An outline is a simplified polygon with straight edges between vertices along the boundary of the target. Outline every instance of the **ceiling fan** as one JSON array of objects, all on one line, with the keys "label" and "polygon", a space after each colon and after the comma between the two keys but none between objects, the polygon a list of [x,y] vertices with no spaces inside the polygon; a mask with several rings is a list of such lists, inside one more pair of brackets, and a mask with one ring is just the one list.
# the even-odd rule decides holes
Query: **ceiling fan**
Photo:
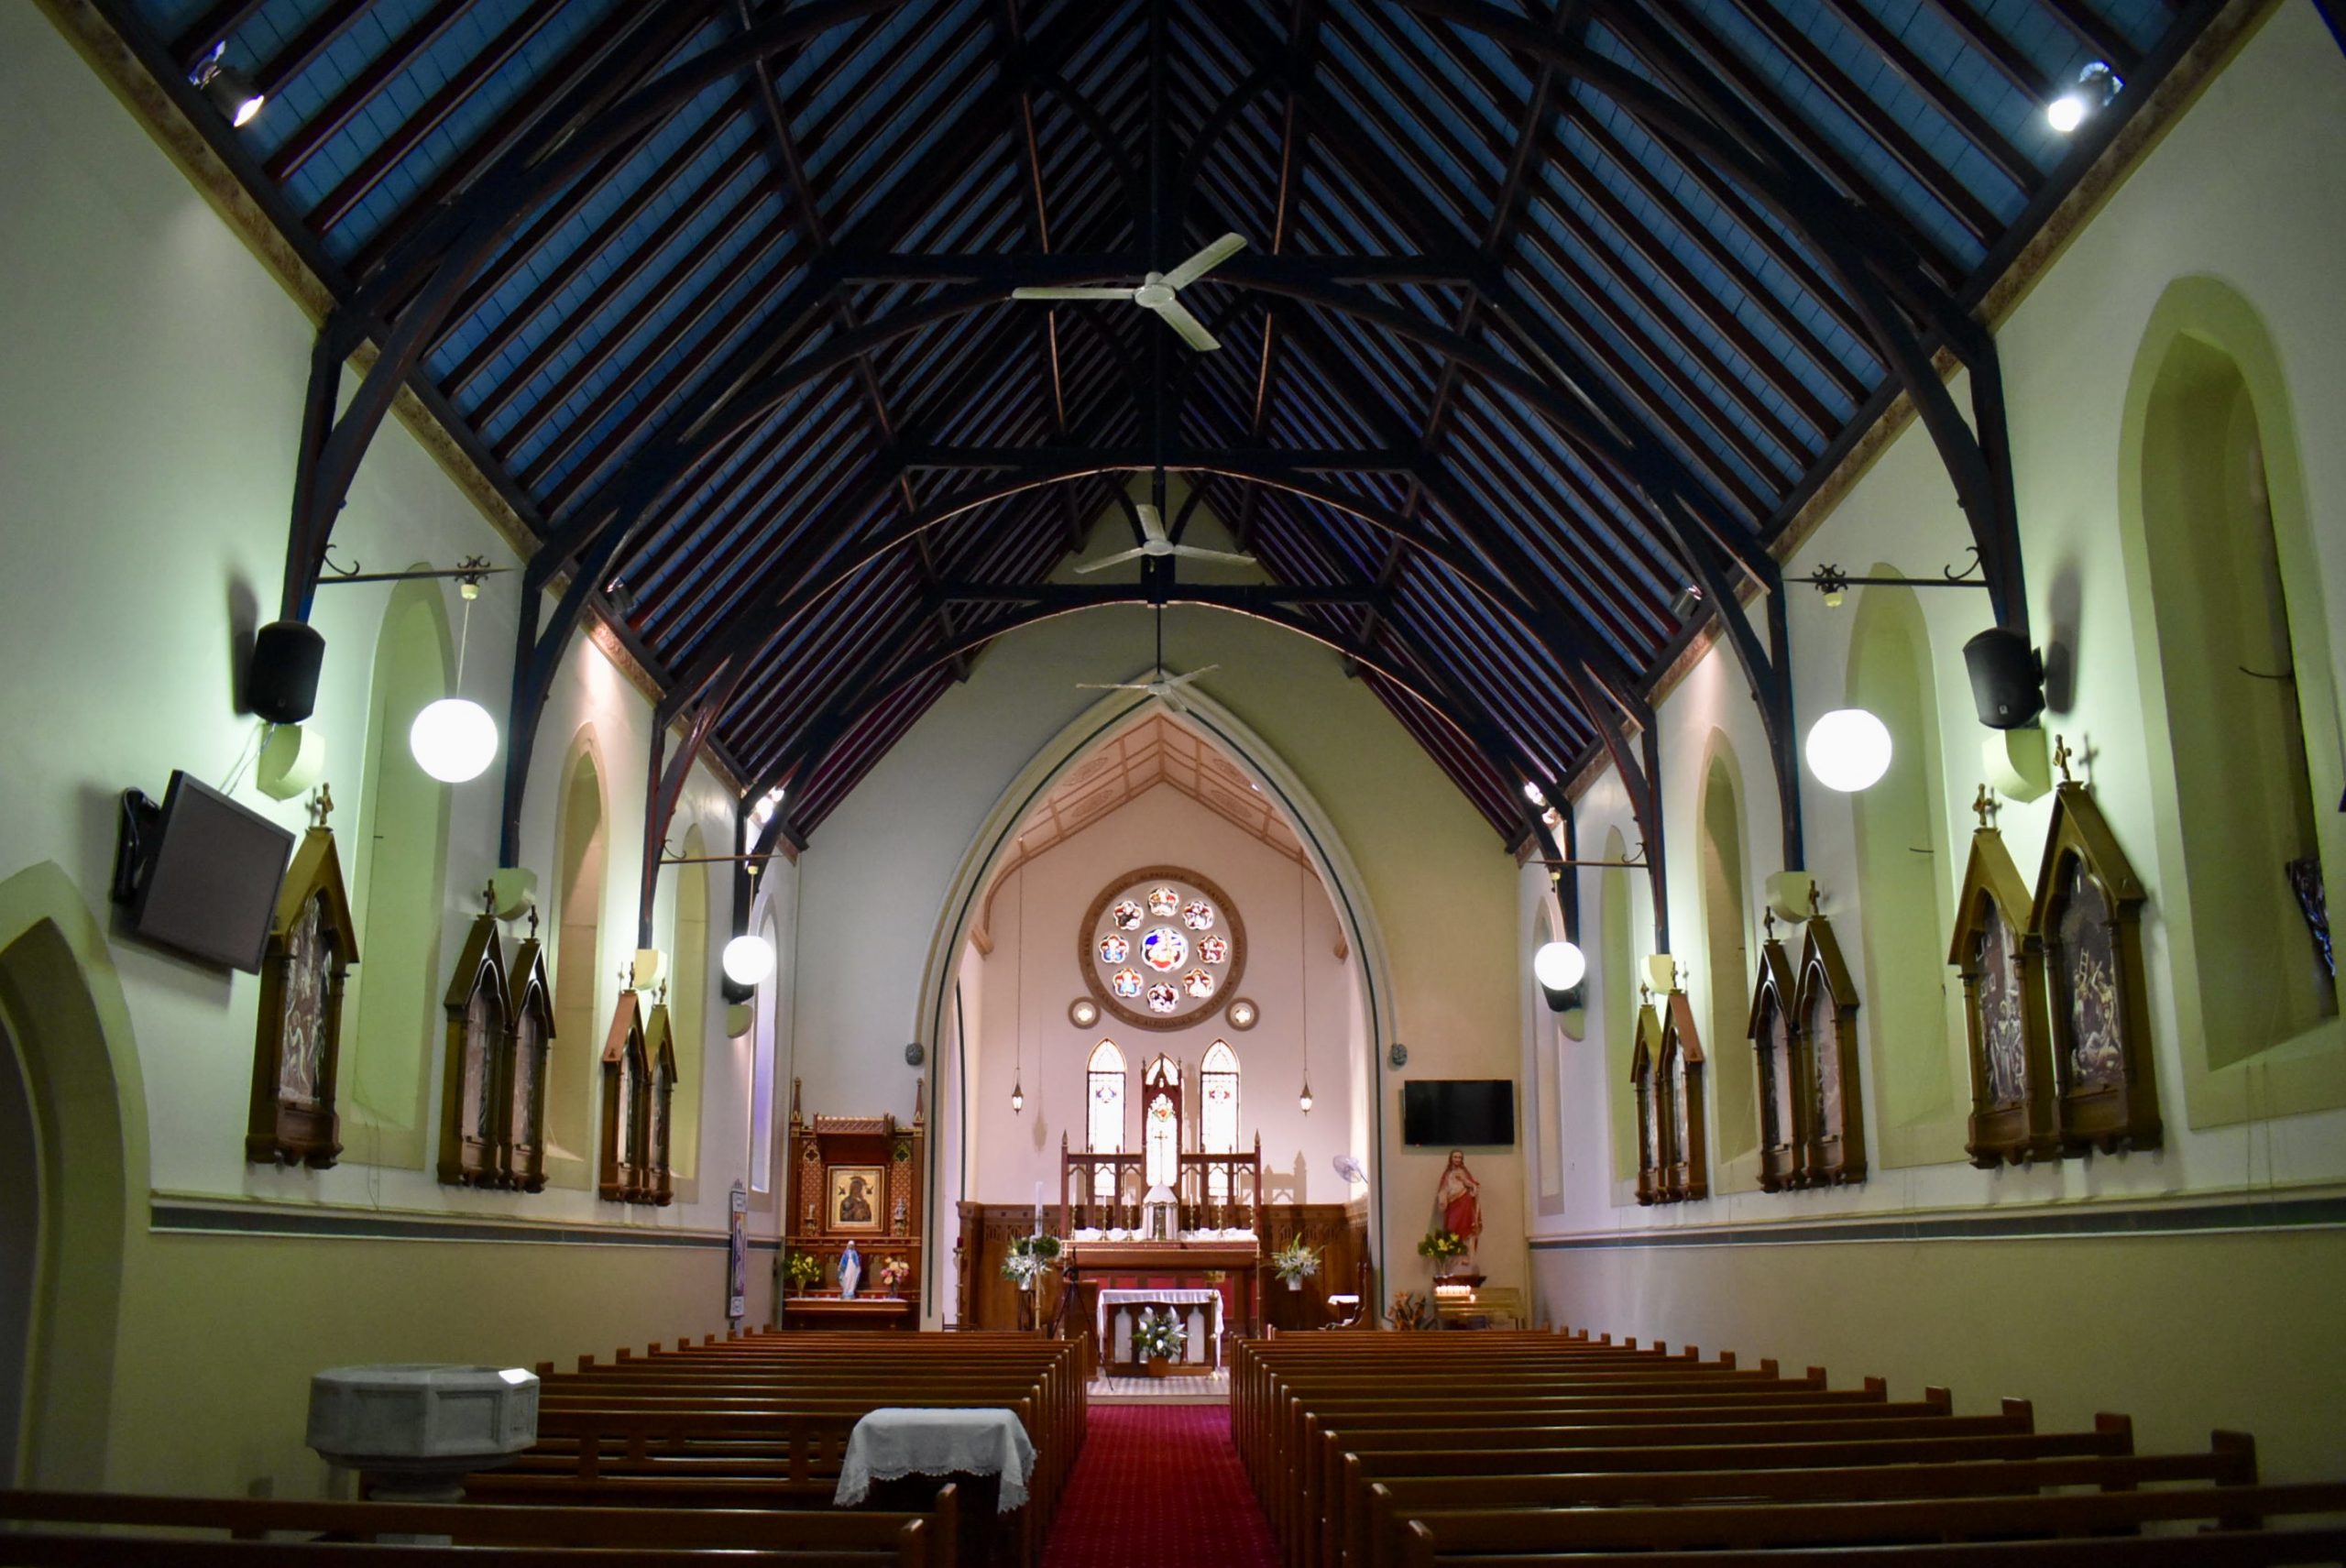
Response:
[{"label": "ceiling fan", "polygon": [[1141,502],[1135,506],[1145,538],[1139,546],[1073,567],[1077,575],[1088,574],[1136,558],[1161,558],[1178,556],[1252,565],[1253,556],[1175,543],[1168,537],[1157,507]]},{"label": "ceiling fan", "polygon": [[1178,299],[1178,291],[1198,280],[1247,245],[1244,236],[1229,232],[1165,274],[1150,270],[1136,288],[1025,286],[1013,290],[1013,299],[1056,301],[1095,300],[1125,300],[1157,313],[1196,351],[1216,351],[1220,343]]},{"label": "ceiling fan", "polygon": [[1163,663],[1162,635],[1163,606],[1156,608],[1156,652],[1153,679],[1142,682],[1114,683],[1077,683],[1077,689],[1140,691],[1156,697],[1176,713],[1185,713],[1189,710],[1179,696],[1181,689],[1220,665],[1211,664],[1178,675],[1168,675]]}]

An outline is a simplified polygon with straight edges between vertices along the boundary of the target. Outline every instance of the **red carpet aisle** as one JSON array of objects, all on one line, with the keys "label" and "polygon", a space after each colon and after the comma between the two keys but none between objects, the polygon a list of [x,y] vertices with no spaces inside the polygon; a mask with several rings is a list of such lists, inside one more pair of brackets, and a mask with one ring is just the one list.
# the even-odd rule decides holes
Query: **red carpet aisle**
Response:
[{"label": "red carpet aisle", "polygon": [[1047,1548],[1044,1568],[1277,1568],[1273,1541],[1231,1444],[1227,1406],[1095,1406],[1090,1410],[1088,1437]]}]

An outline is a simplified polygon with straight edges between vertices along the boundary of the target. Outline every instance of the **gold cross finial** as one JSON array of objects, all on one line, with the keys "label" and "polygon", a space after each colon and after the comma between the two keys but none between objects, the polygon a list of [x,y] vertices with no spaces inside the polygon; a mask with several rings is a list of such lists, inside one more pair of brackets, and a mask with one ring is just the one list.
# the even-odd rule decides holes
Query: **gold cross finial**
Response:
[{"label": "gold cross finial", "polygon": [[531,939],[536,939],[539,928],[539,913],[537,905],[532,901],[528,908],[529,932]]},{"label": "gold cross finial", "polygon": [[2062,784],[2075,783],[2071,773],[2070,762],[2077,754],[2067,746],[2065,737],[2056,734],[2053,760],[2061,773]]},{"label": "gold cross finial", "polygon": [[2000,804],[1988,784],[1981,783],[1971,808],[1979,815],[1980,831],[1986,831],[1994,826],[1993,818],[2000,809]]},{"label": "gold cross finial", "polygon": [[334,806],[330,791],[330,784],[322,783],[310,798],[308,809],[312,826],[320,828],[327,826],[327,819]]},{"label": "gold cross finial", "polygon": [[1814,917],[1821,912],[1821,905],[1824,891],[1821,886],[1812,879],[1808,888],[1811,916]]},{"label": "gold cross finial", "polygon": [[1770,942],[1775,941],[1775,917],[1772,907],[1763,907],[1763,926],[1765,940]]}]

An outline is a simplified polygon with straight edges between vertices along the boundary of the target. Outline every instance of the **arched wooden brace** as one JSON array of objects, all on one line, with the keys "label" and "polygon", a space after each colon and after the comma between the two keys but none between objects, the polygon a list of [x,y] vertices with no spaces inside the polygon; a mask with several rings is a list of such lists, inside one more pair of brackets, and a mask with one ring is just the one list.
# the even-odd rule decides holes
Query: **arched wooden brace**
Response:
[{"label": "arched wooden brace", "polygon": [[[753,784],[746,798],[754,800],[788,777],[804,776],[864,716],[937,664],[1020,628],[1099,606],[1097,602],[1073,608],[1055,604],[1033,607],[934,650],[922,650],[914,661],[891,670],[888,665],[903,659],[925,628],[905,633],[868,661],[849,685],[861,685],[861,691],[845,691],[806,727],[781,762]],[[1176,583],[1164,591],[1168,602],[1206,604],[1252,617],[1310,639],[1376,671],[1441,716],[1519,791],[1522,781],[1535,782],[1553,799],[1562,799],[1562,787],[1520,751],[1470,696],[1447,690],[1430,693],[1410,674],[1372,649],[1268,604],[1276,590],[1244,608],[1218,598],[1212,588],[1185,587]],[[751,852],[760,857],[769,854],[783,838],[795,832],[786,798]],[[1153,602],[1143,585],[1130,585],[1130,594],[1099,602],[1142,605]],[[648,825],[648,832],[664,836],[666,824]],[[1513,766],[1501,766],[1502,758],[1516,758]]]},{"label": "arched wooden brace", "polygon": [[[401,388],[442,328],[464,290],[506,238],[549,196],[619,141],[673,112],[714,81],[839,26],[904,4],[906,0],[819,0],[712,46],[566,137],[576,113],[547,115],[537,130],[481,176],[444,218],[425,226],[351,302],[334,311],[321,329],[307,397],[280,613],[284,619],[306,619],[333,529],[366,451]],[[407,277],[423,255],[444,246],[430,275],[383,335],[380,354],[337,419],[334,414],[344,363],[377,319],[391,280]],[[594,82],[581,87],[580,106]]]},{"label": "arched wooden brace", "polygon": [[[1846,289],[1892,372],[1911,397],[1946,467],[1978,548],[1999,625],[2027,633],[2028,622],[1999,362],[1993,337],[1924,275],[1918,258],[1880,225],[1863,205],[1826,185],[1800,154],[1692,60],[1664,62],[1661,70],[1696,106],[1679,102],[1618,64],[1481,0],[1385,0],[1402,8],[1446,18],[1587,82],[1682,155],[1705,158],[1743,185],[1811,244]],[[1977,431],[1966,423],[1922,345],[1884,292],[1885,289],[1943,338],[1969,370]]]}]

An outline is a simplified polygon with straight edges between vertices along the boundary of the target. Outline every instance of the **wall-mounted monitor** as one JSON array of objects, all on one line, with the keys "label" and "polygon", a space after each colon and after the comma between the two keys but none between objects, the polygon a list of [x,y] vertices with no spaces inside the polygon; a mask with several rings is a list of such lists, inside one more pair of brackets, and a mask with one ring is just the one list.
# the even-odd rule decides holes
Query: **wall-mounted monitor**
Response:
[{"label": "wall-mounted monitor", "polygon": [[1515,1142],[1514,1082],[1503,1080],[1410,1080],[1403,1084],[1403,1136],[1405,1144],[1415,1146],[1512,1146]]},{"label": "wall-mounted monitor", "polygon": [[114,896],[124,905],[132,935],[199,960],[257,973],[260,968],[278,896],[295,840],[292,833],[185,773],[175,770],[160,807],[137,790],[124,792],[122,832]]}]

